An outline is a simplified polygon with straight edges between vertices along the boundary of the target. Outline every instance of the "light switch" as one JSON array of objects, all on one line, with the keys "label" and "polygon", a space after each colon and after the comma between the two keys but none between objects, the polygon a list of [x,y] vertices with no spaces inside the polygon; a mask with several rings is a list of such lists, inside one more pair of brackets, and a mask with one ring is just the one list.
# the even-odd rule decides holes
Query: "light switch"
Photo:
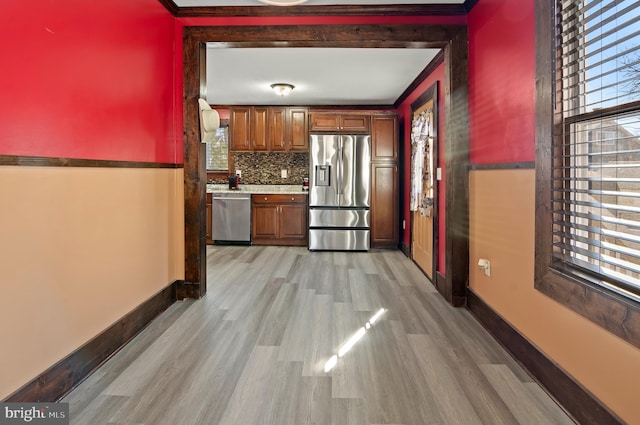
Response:
[{"label": "light switch", "polygon": [[239,178],[243,177],[241,175],[241,173],[242,175],[241,170],[236,170],[236,174]]},{"label": "light switch", "polygon": [[436,178],[439,182],[442,178],[442,170],[439,166],[437,169],[436,167]]},{"label": "light switch", "polygon": [[281,171],[281,178],[286,179],[287,177],[287,171],[288,170],[284,169],[282,170]]}]

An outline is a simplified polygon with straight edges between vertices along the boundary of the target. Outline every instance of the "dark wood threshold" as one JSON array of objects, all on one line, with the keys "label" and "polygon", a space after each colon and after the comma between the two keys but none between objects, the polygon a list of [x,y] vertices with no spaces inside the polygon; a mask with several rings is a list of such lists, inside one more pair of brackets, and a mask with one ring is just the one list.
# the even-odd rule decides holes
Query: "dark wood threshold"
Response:
[{"label": "dark wood threshold", "polygon": [[176,301],[176,292],[179,282],[175,281],[140,305],[104,331],[45,371],[28,383],[6,398],[3,402],[53,402],[62,398],[88,377],[92,373],[140,332],[156,317]]},{"label": "dark wood threshold", "polygon": [[0,155],[0,166],[42,166],[65,167],[93,167],[116,168],[183,168],[183,164],[152,162],[129,161],[109,160],[84,159],[72,158],[42,157],[9,155]]},{"label": "dark wood threshold", "polygon": [[508,323],[469,288],[467,288],[467,307],[476,318],[488,331],[529,373],[580,425],[597,425],[606,424],[613,425],[625,423],[605,406],[593,395],[569,375]]}]

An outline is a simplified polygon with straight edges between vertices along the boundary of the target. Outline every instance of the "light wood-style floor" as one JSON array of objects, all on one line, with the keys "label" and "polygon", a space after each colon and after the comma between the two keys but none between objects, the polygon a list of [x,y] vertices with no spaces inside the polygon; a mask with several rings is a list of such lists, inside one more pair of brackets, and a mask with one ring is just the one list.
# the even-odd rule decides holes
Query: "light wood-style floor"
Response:
[{"label": "light wood-style floor", "polygon": [[[306,248],[214,246],[207,250],[208,293],[202,300],[177,302],[68,396],[72,424],[225,425],[325,425],[574,424],[553,401],[486,332],[465,309],[449,307],[415,265],[399,251],[375,251],[367,253],[309,252]],[[387,309],[330,371],[325,373],[325,364],[381,308]]]}]

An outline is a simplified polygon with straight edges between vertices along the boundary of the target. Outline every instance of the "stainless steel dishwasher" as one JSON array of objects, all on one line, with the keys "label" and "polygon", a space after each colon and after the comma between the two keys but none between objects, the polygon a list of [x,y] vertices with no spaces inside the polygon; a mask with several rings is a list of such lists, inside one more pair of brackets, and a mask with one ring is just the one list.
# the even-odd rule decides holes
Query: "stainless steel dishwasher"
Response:
[{"label": "stainless steel dishwasher", "polygon": [[214,241],[227,242],[240,242],[249,243],[251,231],[251,198],[250,194],[226,192],[216,192],[212,194],[212,238]]}]

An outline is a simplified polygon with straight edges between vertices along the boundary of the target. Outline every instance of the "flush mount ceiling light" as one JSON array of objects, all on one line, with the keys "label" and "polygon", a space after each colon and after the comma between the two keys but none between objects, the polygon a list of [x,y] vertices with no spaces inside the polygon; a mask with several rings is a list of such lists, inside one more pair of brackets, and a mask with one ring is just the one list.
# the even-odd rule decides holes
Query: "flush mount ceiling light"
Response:
[{"label": "flush mount ceiling light", "polygon": [[259,0],[260,2],[276,6],[291,6],[301,4],[307,1],[308,0]]},{"label": "flush mount ceiling light", "polygon": [[295,87],[291,84],[285,83],[275,83],[270,85],[272,89],[277,95],[282,96],[288,96],[294,88]]}]

